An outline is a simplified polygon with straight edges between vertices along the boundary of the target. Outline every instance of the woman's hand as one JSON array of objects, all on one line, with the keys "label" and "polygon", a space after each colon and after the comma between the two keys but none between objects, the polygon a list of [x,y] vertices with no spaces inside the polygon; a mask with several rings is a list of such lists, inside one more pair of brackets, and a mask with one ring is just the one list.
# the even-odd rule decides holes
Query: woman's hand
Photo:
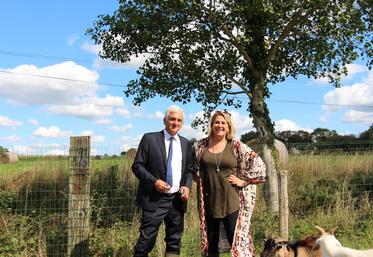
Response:
[{"label": "woman's hand", "polygon": [[233,185],[238,187],[242,187],[241,188],[246,186],[247,185],[246,181],[243,180],[239,178],[234,175],[230,175],[228,178],[228,181]]}]

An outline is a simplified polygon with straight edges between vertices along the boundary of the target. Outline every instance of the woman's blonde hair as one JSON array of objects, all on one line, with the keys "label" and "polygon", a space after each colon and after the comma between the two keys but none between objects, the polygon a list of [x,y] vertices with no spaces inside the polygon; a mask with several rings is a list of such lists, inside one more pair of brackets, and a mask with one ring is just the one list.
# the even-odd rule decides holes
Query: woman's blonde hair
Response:
[{"label": "woman's blonde hair", "polygon": [[225,111],[215,111],[211,117],[209,123],[208,131],[208,135],[209,137],[213,135],[213,131],[212,128],[214,123],[217,116],[222,116],[225,120],[227,123],[229,128],[229,132],[225,135],[228,140],[233,140],[231,139],[235,138],[235,134],[236,130],[231,118],[231,114]]}]

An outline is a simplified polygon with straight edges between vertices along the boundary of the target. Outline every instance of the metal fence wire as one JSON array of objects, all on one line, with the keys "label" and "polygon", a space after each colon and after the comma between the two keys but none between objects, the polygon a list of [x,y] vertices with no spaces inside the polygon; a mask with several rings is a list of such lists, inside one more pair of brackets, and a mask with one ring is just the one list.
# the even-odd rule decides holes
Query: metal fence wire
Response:
[{"label": "metal fence wire", "polygon": [[[85,174],[80,173],[72,181],[72,176],[76,175],[71,166],[71,145],[62,147],[6,147],[9,151],[17,154],[17,158],[1,158],[0,167],[0,256],[131,256],[133,247],[137,240],[140,214],[135,205],[136,190],[138,181],[131,171],[134,149],[125,153],[118,147],[90,147],[88,158],[89,162]],[[288,145],[289,159],[286,168],[288,175],[289,215],[289,237],[296,238],[311,233],[314,225],[320,225],[326,227],[337,226],[341,227],[341,239],[346,233],[352,238],[351,247],[373,246],[373,144],[355,142],[353,147],[349,145],[325,144],[321,145]],[[268,213],[263,196],[263,188],[262,184],[258,188],[259,195],[253,216],[251,228],[256,250],[261,252],[263,239],[278,235],[278,216]],[[199,228],[195,184],[188,207],[182,244],[182,256],[200,256]],[[164,231],[161,227],[156,246],[150,255],[154,257],[162,256],[164,252]],[[83,238],[83,247],[72,249],[70,244],[74,242],[71,237]],[[82,186],[83,176],[89,177],[89,188],[83,190]],[[72,204],[72,201],[84,201],[88,204]],[[71,196],[72,191],[77,192],[75,198]],[[87,198],[79,195],[88,192]],[[81,218],[87,222],[78,222]]]}]

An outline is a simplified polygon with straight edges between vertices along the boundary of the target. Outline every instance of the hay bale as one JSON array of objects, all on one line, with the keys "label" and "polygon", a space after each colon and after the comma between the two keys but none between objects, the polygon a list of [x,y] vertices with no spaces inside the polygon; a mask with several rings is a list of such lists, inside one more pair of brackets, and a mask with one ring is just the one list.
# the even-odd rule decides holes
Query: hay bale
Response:
[{"label": "hay bale", "polygon": [[19,158],[17,154],[13,152],[2,152],[0,155],[0,162],[3,163],[14,163],[18,162]]},{"label": "hay bale", "polygon": [[137,149],[133,148],[131,148],[126,152],[125,157],[126,158],[132,160],[134,159],[137,151]]}]

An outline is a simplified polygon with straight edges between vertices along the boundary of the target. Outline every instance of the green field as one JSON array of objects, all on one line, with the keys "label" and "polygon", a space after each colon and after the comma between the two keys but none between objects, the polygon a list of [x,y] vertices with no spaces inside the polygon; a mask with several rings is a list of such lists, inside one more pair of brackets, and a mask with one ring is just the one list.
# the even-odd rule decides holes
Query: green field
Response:
[{"label": "green field", "polygon": [[[318,225],[327,228],[337,226],[337,238],[346,246],[362,249],[373,248],[373,153],[358,154],[291,155],[287,166],[290,215],[289,220],[289,228],[290,238],[303,238],[315,232],[314,226]],[[46,252],[51,256],[65,256],[66,243],[68,186],[68,159],[64,157],[40,157],[22,158],[16,164],[0,164],[0,256],[42,256],[41,253]],[[91,159],[91,209],[90,250],[91,256],[129,256],[138,237],[139,212],[133,207],[137,180],[130,171],[131,160],[118,157],[117,158]],[[262,250],[264,239],[273,236],[278,236],[278,218],[268,213],[262,196],[263,186],[260,185],[257,205],[253,215],[251,227],[255,245],[258,253]],[[199,225],[196,207],[196,195],[194,189],[189,203],[181,256],[190,257],[199,256]],[[158,242],[151,255],[153,257],[161,257],[164,250],[163,237],[163,227],[157,241]]]}]

